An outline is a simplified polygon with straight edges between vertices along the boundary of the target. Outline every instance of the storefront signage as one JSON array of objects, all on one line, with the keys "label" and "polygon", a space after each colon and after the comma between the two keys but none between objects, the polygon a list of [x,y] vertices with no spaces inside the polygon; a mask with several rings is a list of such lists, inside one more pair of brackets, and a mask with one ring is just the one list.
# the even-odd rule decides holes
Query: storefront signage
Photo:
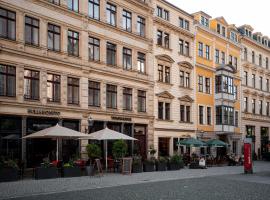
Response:
[{"label": "storefront signage", "polygon": [[51,116],[59,116],[60,114],[61,113],[56,111],[50,110],[36,109],[29,109],[26,111],[30,114],[44,115]]},{"label": "storefront signage", "polygon": [[131,120],[133,119],[124,117],[118,116],[111,116],[112,121],[113,120],[124,121],[133,121]]}]

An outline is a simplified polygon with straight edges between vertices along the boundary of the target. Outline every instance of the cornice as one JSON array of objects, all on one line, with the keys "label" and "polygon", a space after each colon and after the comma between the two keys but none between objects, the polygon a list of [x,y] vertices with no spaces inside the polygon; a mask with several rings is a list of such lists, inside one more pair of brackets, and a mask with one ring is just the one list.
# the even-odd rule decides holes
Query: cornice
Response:
[{"label": "cornice", "polygon": [[[260,43],[259,43],[251,38],[248,37],[244,35],[242,35],[238,38],[241,40],[244,40],[245,41],[252,46],[254,46],[254,45],[259,48],[265,50],[269,55],[270,51],[270,48],[269,48],[265,46]],[[242,45],[246,45],[242,42],[241,43]]]}]

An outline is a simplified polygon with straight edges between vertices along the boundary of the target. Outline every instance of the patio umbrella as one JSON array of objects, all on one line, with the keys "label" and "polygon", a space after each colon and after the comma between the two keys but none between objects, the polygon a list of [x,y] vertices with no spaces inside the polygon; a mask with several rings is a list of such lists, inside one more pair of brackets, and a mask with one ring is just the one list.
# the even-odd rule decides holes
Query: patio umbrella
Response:
[{"label": "patio umbrella", "polygon": [[[19,140],[20,138],[20,136],[16,134],[10,134],[2,138],[2,139],[7,141],[7,155],[9,152],[9,140]],[[13,158],[13,153],[12,156]]]},{"label": "patio umbrella", "polygon": [[56,157],[58,161],[59,155],[59,139],[62,138],[79,138],[86,137],[87,135],[83,133],[67,128],[61,126],[57,124],[55,126],[47,128],[29,135],[22,137],[26,139],[30,138],[34,139],[35,138],[52,138],[56,139],[57,143],[56,152]]},{"label": "patio umbrella", "polygon": [[186,145],[184,146],[194,147],[192,146],[197,147],[202,147],[207,145],[203,142],[194,138],[189,138],[184,140],[183,140],[178,143],[181,145]]},{"label": "patio umbrella", "polygon": [[205,143],[209,146],[214,147],[227,147],[228,145],[228,144],[220,140],[216,139],[213,139],[208,141]]},{"label": "patio umbrella", "polygon": [[110,140],[138,140],[134,138],[116,131],[110,129],[106,127],[106,128],[96,132],[90,134],[86,137],[80,138],[78,139],[84,139],[99,140],[99,141],[103,140],[105,143],[105,148],[106,148],[105,152],[106,162],[105,160],[106,169],[107,171],[107,141]]}]

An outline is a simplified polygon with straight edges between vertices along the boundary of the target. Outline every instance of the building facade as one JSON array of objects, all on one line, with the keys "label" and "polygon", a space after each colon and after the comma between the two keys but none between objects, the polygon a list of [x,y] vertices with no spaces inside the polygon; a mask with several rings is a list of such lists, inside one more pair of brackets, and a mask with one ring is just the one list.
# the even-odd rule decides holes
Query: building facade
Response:
[{"label": "building facade", "polygon": [[[23,136],[58,123],[82,132],[89,133],[106,127],[123,132],[138,139],[135,143],[129,143],[129,153],[140,154],[146,158],[148,147],[153,144],[153,104],[154,98],[153,91],[152,46],[152,8],[148,0],[130,0],[126,1],[118,0],[105,1],[51,0],[28,1],[4,0],[0,3],[1,15],[1,24],[0,57],[0,73],[1,77],[0,96],[0,146],[1,154],[24,160],[28,166],[34,166],[42,161],[47,153],[55,150],[55,141],[47,140],[18,140]],[[75,153],[84,153],[88,141],[82,141],[80,146],[76,141],[63,140],[60,144],[63,156]]]},{"label": "building facade", "polygon": [[155,118],[154,127],[154,148],[158,151],[157,156],[166,156],[173,155],[173,153],[180,150],[177,144],[179,140],[196,136],[195,131],[196,122],[195,113],[196,109],[194,105],[195,96],[194,81],[194,33],[193,16],[169,3],[163,0],[153,1],[153,7],[155,11],[153,18],[153,38],[154,42],[153,47],[154,65],[154,114]]},{"label": "building facade", "polygon": [[254,32],[252,27],[248,25],[244,25],[238,28],[241,34],[242,56],[242,86],[243,90],[242,97],[242,129],[243,137],[252,137],[254,149],[254,151],[260,159],[264,153],[269,152],[268,145],[269,141],[270,113],[269,115],[270,95],[269,85],[270,73],[269,68],[270,46],[270,42],[268,37],[261,34],[263,33]]},{"label": "building facade", "polygon": [[[222,140],[230,145],[230,151],[236,154],[241,154],[241,149],[242,139],[240,130],[241,124],[240,117],[241,113],[240,96],[241,91],[240,60],[240,52],[241,48],[238,39],[239,36],[237,28],[233,25],[229,25],[223,17],[213,19],[207,14],[203,12],[199,12],[192,14],[194,15],[196,30],[196,64],[195,68],[196,84],[193,88],[196,88],[196,100],[197,128],[196,133],[197,137],[203,140],[214,139],[218,139]],[[227,153],[224,149],[219,149],[223,155]]]}]

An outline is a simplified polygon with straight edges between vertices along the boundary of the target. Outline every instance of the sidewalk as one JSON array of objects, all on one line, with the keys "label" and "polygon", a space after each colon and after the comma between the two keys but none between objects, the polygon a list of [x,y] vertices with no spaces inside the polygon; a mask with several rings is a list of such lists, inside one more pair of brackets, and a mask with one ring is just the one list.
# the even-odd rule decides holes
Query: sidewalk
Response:
[{"label": "sidewalk", "polygon": [[[35,195],[65,192],[72,191],[76,191],[99,188],[110,187],[124,185],[136,184],[148,182],[156,182],[161,181],[183,179],[204,177],[208,176],[242,174],[243,172],[243,166],[227,166],[225,167],[213,167],[206,169],[184,169],[177,171],[156,172],[142,173],[129,175],[113,174],[106,174],[102,177],[85,177],[64,178],[41,180],[25,180],[13,182],[0,183],[0,199],[10,198],[31,196]],[[270,162],[254,162],[254,173],[270,171]]]}]

